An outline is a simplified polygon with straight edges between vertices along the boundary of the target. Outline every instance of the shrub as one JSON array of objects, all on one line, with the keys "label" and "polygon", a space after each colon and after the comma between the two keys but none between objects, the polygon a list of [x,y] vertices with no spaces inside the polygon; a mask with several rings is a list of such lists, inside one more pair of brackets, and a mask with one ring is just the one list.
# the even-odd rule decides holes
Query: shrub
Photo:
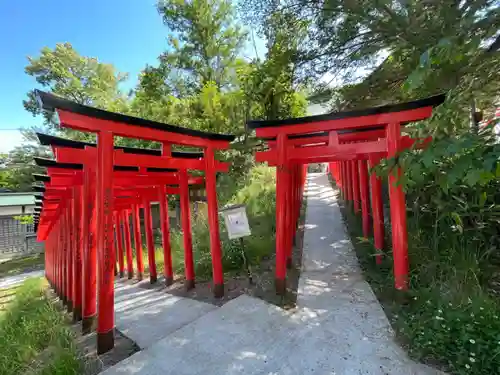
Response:
[{"label": "shrub", "polygon": [[[376,267],[372,256],[375,251],[369,240],[356,244],[358,254],[376,293],[393,317],[393,323],[398,333],[408,344],[410,352],[417,358],[442,365],[455,374],[488,374],[497,373],[500,366],[500,307],[498,301],[493,295],[494,290],[492,282],[498,274],[500,205],[500,165],[498,161],[500,146],[489,130],[485,129],[477,133],[467,133],[435,140],[427,150],[409,150],[382,165],[378,172],[386,176],[397,163],[405,169],[404,179],[400,181],[407,194],[408,216],[408,235],[410,270],[409,303],[403,304],[399,303],[393,288],[392,257],[389,251],[382,267]],[[359,220],[347,214],[350,229],[354,237],[361,235]]]}]

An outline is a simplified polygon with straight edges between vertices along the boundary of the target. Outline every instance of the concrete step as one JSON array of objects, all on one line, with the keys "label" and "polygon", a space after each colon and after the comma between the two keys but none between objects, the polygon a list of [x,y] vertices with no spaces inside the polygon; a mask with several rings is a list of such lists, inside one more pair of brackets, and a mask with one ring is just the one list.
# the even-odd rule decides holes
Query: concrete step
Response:
[{"label": "concrete step", "polygon": [[115,318],[116,328],[135,342],[142,349],[146,348],[210,311],[218,308],[216,306],[191,299],[174,296],[158,288],[150,288],[148,280],[141,283],[119,282],[115,283]]},{"label": "concrete step", "polygon": [[104,372],[103,375],[151,375],[155,374],[170,375],[268,374],[299,375],[305,374],[330,375],[334,374],[351,375],[365,374],[382,375],[406,375],[435,374],[433,370],[411,362],[397,345],[393,344],[386,330],[387,324],[377,316],[370,317],[371,302],[365,307],[345,305],[350,302],[348,298],[342,301],[330,301],[338,307],[332,310],[321,308],[301,308],[294,312],[288,312],[255,298],[243,295],[209,312],[147,348],[137,353]]},{"label": "concrete step", "polygon": [[275,356],[287,357],[289,353],[284,347],[297,340],[295,324],[290,319],[290,314],[275,306],[253,297],[242,295],[219,308],[211,311],[144,350],[137,353],[104,372],[103,375],[122,374],[248,374],[262,373],[268,366],[270,370],[282,361]]}]

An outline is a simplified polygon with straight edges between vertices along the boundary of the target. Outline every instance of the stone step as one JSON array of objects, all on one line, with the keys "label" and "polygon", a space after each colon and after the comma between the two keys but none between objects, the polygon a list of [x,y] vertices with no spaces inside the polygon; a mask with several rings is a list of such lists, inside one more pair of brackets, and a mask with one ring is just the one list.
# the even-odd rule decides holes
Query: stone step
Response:
[{"label": "stone step", "polygon": [[244,374],[260,373],[269,367],[264,373],[271,373],[272,368],[282,362],[275,355],[288,357],[289,352],[284,348],[297,341],[297,326],[290,318],[290,314],[275,306],[253,297],[242,295],[219,308],[212,310],[191,323],[184,326],[145,350],[137,353],[104,372],[103,375],[124,374]]},{"label": "stone step", "polygon": [[128,282],[115,282],[115,318],[116,328],[132,340],[142,349],[146,348],[210,311],[219,308],[213,305],[186,298],[171,295],[158,288],[151,288],[148,281],[135,284]]}]

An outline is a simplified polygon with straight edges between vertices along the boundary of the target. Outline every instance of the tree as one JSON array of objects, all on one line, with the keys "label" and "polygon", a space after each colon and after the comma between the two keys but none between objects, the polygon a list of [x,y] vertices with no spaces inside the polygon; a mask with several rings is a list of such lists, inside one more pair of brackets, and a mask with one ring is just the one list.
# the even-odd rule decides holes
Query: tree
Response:
[{"label": "tree", "polygon": [[226,0],[197,0],[190,2],[176,0],[158,1],[158,9],[165,23],[173,33],[169,37],[169,49],[160,56],[158,67],[147,66],[141,74],[130,109],[135,115],[181,126],[215,132],[238,132],[238,129],[243,129],[244,117],[239,117],[241,110],[235,101],[238,84],[237,70],[246,63],[238,57],[245,40],[245,34],[236,24],[234,10],[230,2]]},{"label": "tree", "polygon": [[245,0],[242,5],[249,14],[247,19],[260,23],[270,11],[279,11],[292,12],[302,19],[311,21],[306,48],[301,50],[300,58],[301,64],[307,66],[306,74],[320,76],[327,73],[344,75],[346,79],[356,79],[358,69],[372,69],[380,64],[381,54],[393,53],[397,51],[405,51],[408,58],[418,59],[421,54],[444,38],[456,38],[459,43],[466,43],[474,38],[484,41],[498,42],[498,25],[500,21],[500,13],[497,0],[481,0],[459,1],[454,0],[434,1],[405,0],[389,2],[385,1],[353,0],[349,1],[337,0],[326,0],[318,2],[307,0],[294,0],[286,2],[263,0]]},{"label": "tree", "polygon": [[[82,56],[68,43],[56,45],[54,49],[44,47],[38,57],[28,57],[29,63],[25,70],[26,74],[33,76],[44,89],[57,95],[82,104],[119,112],[128,112],[128,104],[126,99],[119,90],[119,84],[126,79],[128,75],[117,72],[112,65],[101,63],[95,58]],[[27,98],[23,103],[25,108],[35,116],[43,115],[43,124],[34,128],[23,131],[25,142],[20,146],[9,152],[2,162],[0,173],[0,182],[1,186],[17,191],[29,191],[33,182],[32,174],[44,171],[33,164],[33,156],[50,156],[50,151],[46,148],[38,145],[35,131],[41,131],[56,134],[61,134],[68,138],[79,140],[93,140],[94,138],[91,134],[57,127],[51,121],[49,116],[41,111],[34,96],[34,91],[30,91]]]},{"label": "tree", "polygon": [[162,16],[165,24],[174,34],[169,37],[169,49],[160,58],[160,70],[163,75],[169,78],[170,82],[175,84],[179,94],[194,93],[200,92],[203,87],[210,82],[214,82],[218,89],[228,88],[234,77],[235,68],[239,62],[238,55],[245,42],[246,35],[236,23],[234,8],[229,0],[194,0],[190,1],[178,0],[163,0],[158,2],[158,10]]},{"label": "tree", "polygon": [[0,164],[0,187],[6,188],[13,191],[31,191],[33,182],[33,173],[43,173],[44,169],[37,166],[33,163],[33,157],[41,156],[42,157],[48,157],[49,151],[32,143],[26,143],[15,148],[7,154],[3,155]]},{"label": "tree", "polygon": [[296,18],[292,13],[276,11],[266,18],[264,25],[264,32],[267,42],[268,50],[264,61],[257,60],[253,62],[251,69],[246,75],[244,90],[250,101],[262,106],[261,117],[268,119],[275,119],[300,116],[304,114],[306,104],[305,99],[299,92],[297,82],[297,65],[296,60],[299,48],[305,37],[307,29],[307,22]]},{"label": "tree", "polygon": [[[59,44],[53,49],[43,47],[39,57],[28,57],[29,64],[25,69],[26,74],[33,76],[44,89],[57,95],[79,103],[105,109],[114,109],[124,111],[126,107],[126,99],[119,90],[119,84],[127,79],[127,75],[116,71],[112,64],[99,63],[97,58],[81,56],[69,43]],[[25,108],[35,116],[42,114],[34,96],[34,91],[29,91],[28,99],[23,102]],[[79,138],[86,137],[83,133],[59,129],[72,138]],[[54,127],[49,117],[45,115],[45,125],[50,128]]]}]

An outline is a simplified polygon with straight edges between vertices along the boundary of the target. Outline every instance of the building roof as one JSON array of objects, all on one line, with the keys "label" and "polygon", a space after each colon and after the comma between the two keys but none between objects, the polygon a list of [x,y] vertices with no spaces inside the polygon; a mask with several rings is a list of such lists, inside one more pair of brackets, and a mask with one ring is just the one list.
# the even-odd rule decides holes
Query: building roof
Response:
[{"label": "building roof", "polygon": [[35,195],[31,192],[15,193],[10,192],[6,193],[0,193],[0,207],[11,206],[20,206],[35,205]]}]

